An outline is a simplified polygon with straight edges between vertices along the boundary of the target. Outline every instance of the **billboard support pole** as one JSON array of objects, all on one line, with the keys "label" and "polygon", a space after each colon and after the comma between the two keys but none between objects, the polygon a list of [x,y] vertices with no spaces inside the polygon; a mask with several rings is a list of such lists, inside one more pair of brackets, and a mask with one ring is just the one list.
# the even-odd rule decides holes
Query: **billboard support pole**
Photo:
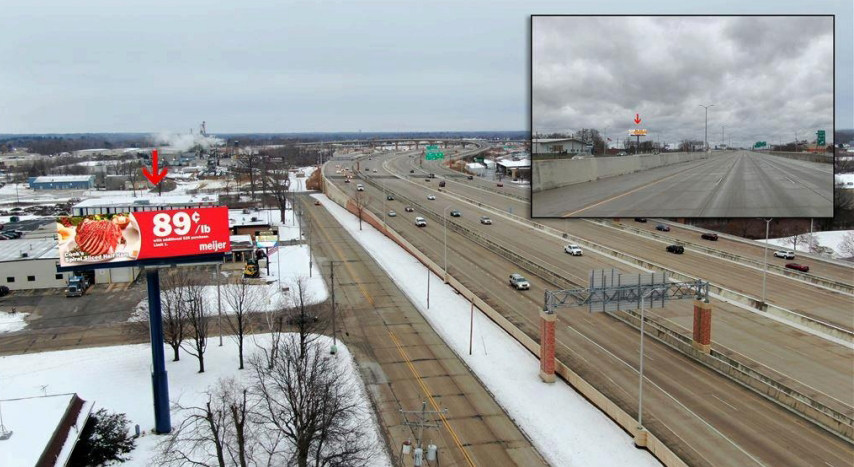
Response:
[{"label": "billboard support pole", "polygon": [[146,273],[149,306],[150,332],[152,355],[152,378],[155,424],[155,431],[160,434],[170,433],[171,429],[171,424],[169,408],[168,379],[165,367],[164,344],[160,295],[159,268],[147,268]]}]

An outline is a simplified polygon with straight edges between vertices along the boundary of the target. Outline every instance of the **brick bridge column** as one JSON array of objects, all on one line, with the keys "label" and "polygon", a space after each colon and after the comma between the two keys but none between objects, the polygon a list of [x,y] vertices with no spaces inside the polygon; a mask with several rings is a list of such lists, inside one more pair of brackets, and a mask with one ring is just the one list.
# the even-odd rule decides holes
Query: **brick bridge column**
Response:
[{"label": "brick bridge column", "polygon": [[693,339],[692,345],[696,349],[708,354],[710,352],[711,332],[712,308],[710,303],[699,300],[694,300]]},{"label": "brick bridge column", "polygon": [[547,383],[551,383],[555,382],[555,334],[556,314],[540,311],[540,370],[539,374],[542,380]]}]

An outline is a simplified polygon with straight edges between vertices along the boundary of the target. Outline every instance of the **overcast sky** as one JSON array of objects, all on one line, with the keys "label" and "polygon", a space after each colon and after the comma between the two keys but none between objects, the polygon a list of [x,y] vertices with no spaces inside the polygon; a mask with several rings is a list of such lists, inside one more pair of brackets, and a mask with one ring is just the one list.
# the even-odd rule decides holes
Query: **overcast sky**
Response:
[{"label": "overcast sky", "polygon": [[[530,15],[534,13],[777,12],[804,10],[799,0],[726,0],[637,2],[624,0],[610,2],[592,1],[428,1],[412,0],[311,2],[307,1],[129,0],[3,0],[0,9],[0,133],[61,132],[140,132],[185,131],[205,120],[211,133],[240,132],[491,130],[525,130],[529,128]],[[849,43],[854,37],[851,0],[815,0],[809,7],[811,13],[842,12]],[[841,49],[847,73],[839,73],[847,90],[845,126],[852,127],[852,46],[846,43]],[[597,31],[615,45],[645,38],[664,42],[652,35],[639,36],[624,31]],[[773,35],[785,43],[804,33]],[[655,57],[665,51],[645,47],[647,57]],[[633,112],[634,102],[611,101]],[[624,111],[614,107],[614,118],[623,118]],[[587,87],[577,100],[595,93]],[[750,31],[738,30],[740,36],[750,36]],[[768,46],[769,54],[781,48]]]},{"label": "overcast sky", "polygon": [[[699,104],[710,105],[708,127],[710,145],[720,144],[722,136],[738,145],[763,140],[776,143],[781,137],[784,142],[810,137],[822,128],[830,135],[833,125],[833,21],[831,17],[703,17],[534,17],[533,22],[533,128],[538,132],[591,127],[603,131],[607,126],[613,141],[623,140],[631,128],[647,129],[653,139],[670,142],[704,138],[705,110]],[[637,113],[641,124],[633,122]]]}]

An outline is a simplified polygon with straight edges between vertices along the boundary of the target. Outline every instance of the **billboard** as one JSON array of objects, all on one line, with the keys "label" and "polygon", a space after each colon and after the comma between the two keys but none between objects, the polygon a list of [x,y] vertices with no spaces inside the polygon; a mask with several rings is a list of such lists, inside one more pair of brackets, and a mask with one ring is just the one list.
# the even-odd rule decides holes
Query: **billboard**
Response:
[{"label": "billboard", "polygon": [[278,233],[275,231],[264,231],[256,235],[256,247],[261,248],[269,248],[274,246],[278,244]]},{"label": "billboard", "polygon": [[634,129],[636,130],[632,130],[629,132],[630,136],[647,136],[647,130],[645,129]]},{"label": "billboard", "polygon": [[60,266],[65,267],[95,265],[151,259],[172,258],[230,252],[230,233],[227,207],[211,207],[109,214],[99,214],[84,216],[64,216],[57,219]]}]

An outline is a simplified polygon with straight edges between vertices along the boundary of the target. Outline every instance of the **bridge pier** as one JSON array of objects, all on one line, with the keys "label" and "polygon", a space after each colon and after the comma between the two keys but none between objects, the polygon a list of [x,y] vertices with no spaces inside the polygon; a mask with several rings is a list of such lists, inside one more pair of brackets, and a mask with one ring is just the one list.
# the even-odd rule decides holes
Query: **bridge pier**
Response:
[{"label": "bridge pier", "polygon": [[556,314],[543,311],[540,312],[540,370],[539,375],[543,382],[550,383],[554,383],[556,379],[555,372],[555,336]]},{"label": "bridge pier", "polygon": [[693,331],[693,340],[692,344],[694,348],[706,354],[710,353],[711,330],[712,308],[711,304],[706,301],[698,300],[694,300]]}]

